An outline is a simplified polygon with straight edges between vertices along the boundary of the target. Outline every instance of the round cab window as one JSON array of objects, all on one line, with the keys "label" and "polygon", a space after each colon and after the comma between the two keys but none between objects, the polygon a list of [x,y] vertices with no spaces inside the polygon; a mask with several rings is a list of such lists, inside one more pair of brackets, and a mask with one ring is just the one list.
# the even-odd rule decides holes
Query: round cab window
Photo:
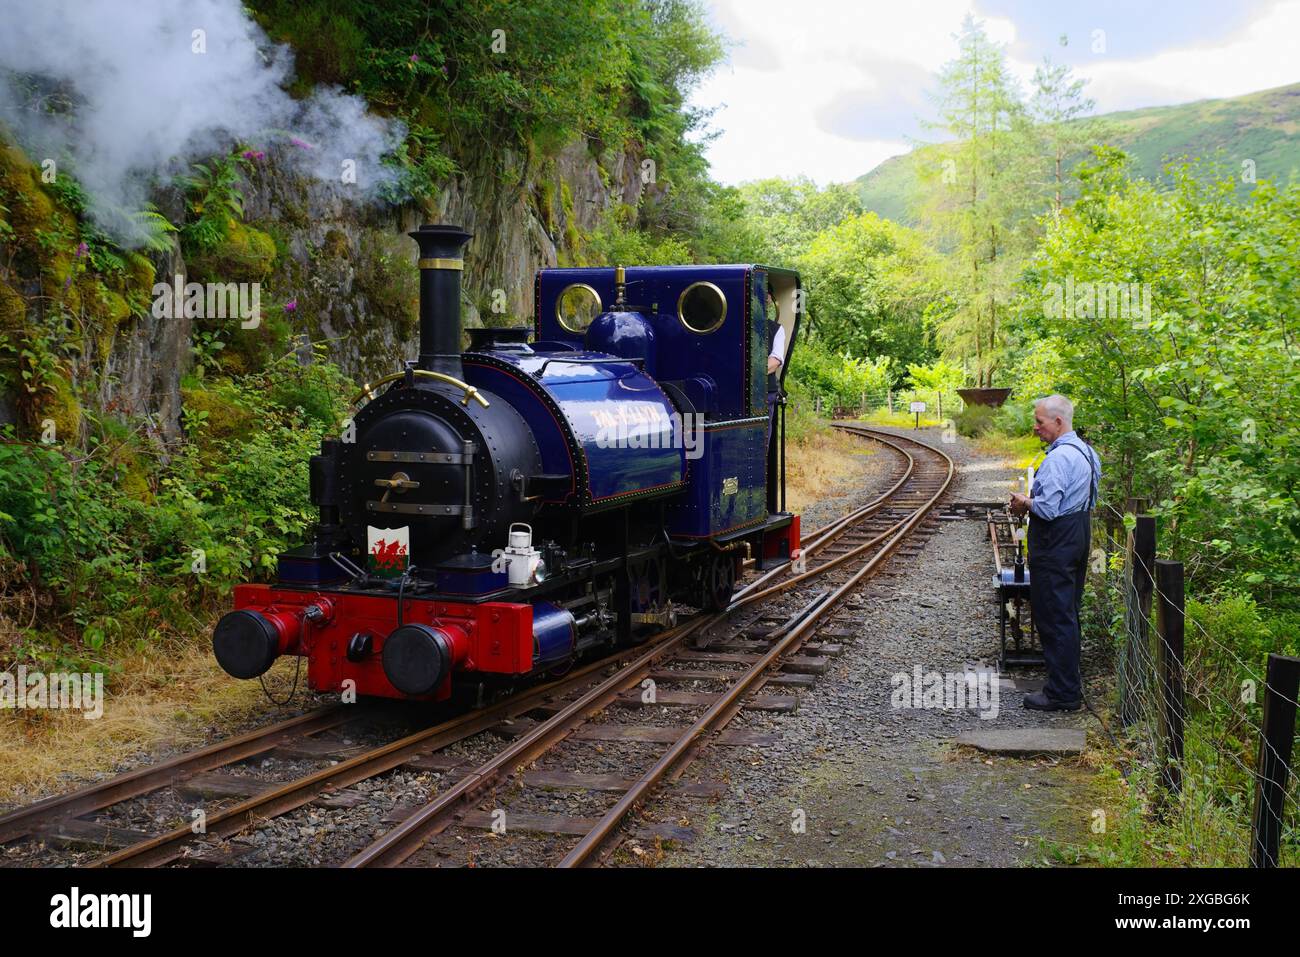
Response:
[{"label": "round cab window", "polygon": [[697,282],[687,287],[681,294],[678,301],[678,318],[691,331],[700,334],[712,332],[723,323],[727,310],[727,302],[725,296],[717,286],[709,282]]},{"label": "round cab window", "polygon": [[593,320],[601,313],[603,306],[599,295],[593,287],[585,284],[574,284],[565,288],[557,298],[556,311],[557,318],[562,327],[571,332],[578,333],[584,332]]}]

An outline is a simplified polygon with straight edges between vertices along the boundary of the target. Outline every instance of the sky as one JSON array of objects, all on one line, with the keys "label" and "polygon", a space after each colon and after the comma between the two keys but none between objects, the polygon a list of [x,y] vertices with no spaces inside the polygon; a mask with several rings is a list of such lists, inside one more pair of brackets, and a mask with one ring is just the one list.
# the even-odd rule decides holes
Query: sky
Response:
[{"label": "sky", "polygon": [[932,100],[938,69],[957,55],[956,35],[968,11],[984,23],[988,36],[1005,46],[1009,69],[1027,94],[1035,66],[1046,56],[1072,67],[1101,113],[1238,95],[1300,81],[1300,0],[919,0],[705,0],[710,20],[730,41],[728,60],[694,90],[691,105],[714,110],[708,126],[719,134],[707,150],[715,178],[727,184],[771,176],[807,176],[821,185],[852,180],[891,156],[906,152],[914,141],[939,138],[923,121],[935,118]]}]

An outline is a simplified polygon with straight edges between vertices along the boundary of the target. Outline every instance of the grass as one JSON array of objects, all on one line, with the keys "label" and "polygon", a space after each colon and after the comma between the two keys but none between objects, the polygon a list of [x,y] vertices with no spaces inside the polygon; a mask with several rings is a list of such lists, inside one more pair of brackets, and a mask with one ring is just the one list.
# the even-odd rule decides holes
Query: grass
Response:
[{"label": "grass", "polygon": [[[55,710],[11,711],[0,724],[0,803],[26,803],[52,791],[63,791],[95,776],[110,773],[130,759],[168,747],[191,748],[234,733],[231,727],[274,717],[275,707],[265,698],[258,683],[233,680],[218,667],[206,641],[195,641],[180,653],[161,654],[157,649],[122,659],[120,673],[108,676],[102,717],[90,721],[79,711]],[[294,660],[282,659],[267,676],[267,685],[278,700],[284,700],[293,684]],[[305,688],[305,670],[299,688]]]},{"label": "grass", "polygon": [[809,430],[801,442],[790,442],[787,447],[787,467],[786,484],[787,508],[798,513],[828,494],[835,486],[863,477],[867,458],[876,454],[877,449],[871,444],[839,430],[823,427]]},{"label": "grass", "polygon": [[1043,451],[1043,444],[1035,435],[1011,436],[996,432],[991,432],[972,440],[974,449],[980,456],[995,457],[1007,460],[1015,469],[1022,469],[1038,464],[1041,459]]},{"label": "grass", "polygon": [[[1250,856],[1249,795],[1244,789],[1237,807],[1212,799],[1199,776],[1213,774],[1201,761],[1213,761],[1213,754],[1189,752],[1184,762],[1189,767],[1181,797],[1167,803],[1152,767],[1135,763],[1140,746],[1116,746],[1102,741],[1097,756],[1102,763],[1097,775],[1098,804],[1104,829],[1085,843],[1048,842],[1047,852],[1057,864],[1088,864],[1117,868],[1192,867],[1246,867]],[[1300,867],[1295,844],[1282,846],[1280,867]]]},{"label": "grass", "polygon": [[[862,416],[860,420],[871,425],[898,428],[914,428],[917,423],[916,414],[903,411],[897,411],[890,413],[887,409],[883,408]],[[946,417],[941,419],[930,413],[922,413],[919,420],[921,428],[934,427],[941,427],[950,420]]]}]

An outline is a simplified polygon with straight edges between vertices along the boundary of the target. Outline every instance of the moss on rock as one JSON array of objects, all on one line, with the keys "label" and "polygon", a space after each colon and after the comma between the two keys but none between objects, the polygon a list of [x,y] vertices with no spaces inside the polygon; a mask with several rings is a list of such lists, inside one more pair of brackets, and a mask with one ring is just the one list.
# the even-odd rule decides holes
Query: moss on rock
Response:
[{"label": "moss on rock", "polygon": [[350,250],[350,245],[346,236],[341,230],[331,229],[326,232],[323,240],[321,250],[324,255],[337,259],[344,259],[348,257]]},{"label": "moss on rock", "polygon": [[55,376],[33,398],[30,405],[30,428],[38,435],[44,432],[46,420],[53,421],[57,441],[66,443],[75,442],[80,436],[82,421],[82,407],[70,381],[62,376]]},{"label": "moss on rock", "polygon": [[276,262],[277,252],[274,240],[269,234],[245,223],[230,219],[227,223],[227,238],[214,248],[197,254],[189,260],[191,278],[200,281],[227,282],[260,282],[269,276]]},{"label": "moss on rock", "polygon": [[182,402],[185,409],[192,414],[206,413],[204,420],[204,434],[206,438],[216,440],[238,438],[246,435],[256,427],[253,414],[237,400],[229,381],[217,379],[207,383],[182,386]]},{"label": "moss on rock", "polygon": [[23,296],[6,283],[0,281],[0,332],[16,332],[24,327],[26,320],[26,301]]}]

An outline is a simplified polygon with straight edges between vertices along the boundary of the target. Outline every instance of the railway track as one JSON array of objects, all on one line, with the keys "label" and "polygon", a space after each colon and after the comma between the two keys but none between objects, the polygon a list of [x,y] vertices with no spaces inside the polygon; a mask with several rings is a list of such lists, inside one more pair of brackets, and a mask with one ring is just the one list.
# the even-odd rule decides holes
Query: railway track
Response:
[{"label": "railway track", "polygon": [[[557,863],[561,868],[597,863],[612,850],[618,830],[632,812],[660,784],[677,776],[710,736],[716,736],[746,706],[772,706],[773,701],[757,702],[751,695],[779,681],[771,671],[789,660],[848,595],[882,566],[920,525],[950,485],[956,468],[946,453],[918,441],[856,426],[840,427],[872,438],[901,453],[908,463],[901,479],[882,496],[819,531],[806,547],[816,557],[801,570],[775,569],[743,587],[725,613],[692,622],[672,639],[662,642],[475,769],[468,770],[457,783],[348,861],[348,867],[397,866],[412,860],[431,839],[461,821],[482,828],[482,815],[469,813],[477,796],[512,772],[526,780],[527,771],[569,739],[584,733],[589,740],[620,739],[627,725],[601,721],[611,708],[639,687],[651,693],[638,699],[653,708],[665,700],[658,692],[658,683],[715,681],[725,686],[717,691],[688,698],[679,693],[672,702],[701,710],[689,727],[636,729],[642,739],[669,741],[668,747],[592,821],[538,821],[536,814],[523,817],[524,830],[548,828],[560,834],[578,834],[579,838]],[[797,590],[813,580],[822,588],[798,598],[783,620],[763,632],[753,644],[736,654],[734,641],[706,638],[701,651],[689,650],[686,639],[716,632],[719,626],[759,602]],[[520,817],[506,808],[494,808],[488,815],[494,835],[507,836]],[[701,662],[737,667],[713,674],[695,670]],[[581,786],[583,778],[571,774],[569,779]],[[728,650],[711,653],[708,649],[721,645]],[[591,729],[612,728],[603,736]],[[553,770],[549,780],[564,780]]]},{"label": "railway track", "polygon": [[[576,669],[562,679],[521,692],[488,707],[421,727],[371,748],[344,736],[354,724],[385,720],[386,710],[353,705],[331,706],[0,816],[0,846],[25,839],[112,851],[94,862],[101,867],[235,864],[241,855],[226,839],[307,805],[348,806],[352,787],[398,769],[435,770],[456,782],[421,806],[398,809],[398,825],[346,860],[347,866],[388,866],[418,862],[430,840],[458,828],[490,828],[496,836],[547,833],[564,852],[555,862],[567,866],[600,862],[618,845],[621,825],[657,786],[678,780],[702,745],[762,745],[763,736],[723,730],[743,709],[792,710],[798,699],[782,692],[810,685],[834,649],[834,635],[819,645],[807,641],[846,597],[895,553],[906,554],[912,537],[951,483],[954,465],[942,452],[912,439],[851,424],[837,424],[898,453],[898,469],[884,494],[806,536],[801,562],[762,573],[742,586],[727,612],[696,617],[640,646]],[[502,788],[579,791],[600,813],[581,816],[475,809],[487,792]],[[571,747],[640,748],[644,761],[613,762],[619,771],[602,775],[564,769],[564,749]],[[155,835],[114,825],[112,811],[153,800],[173,810],[154,817],[173,826]],[[454,746],[490,731],[513,739],[476,764],[450,754]],[[266,756],[292,759],[285,781],[232,772]],[[684,714],[690,725],[631,723],[643,712]]]}]

